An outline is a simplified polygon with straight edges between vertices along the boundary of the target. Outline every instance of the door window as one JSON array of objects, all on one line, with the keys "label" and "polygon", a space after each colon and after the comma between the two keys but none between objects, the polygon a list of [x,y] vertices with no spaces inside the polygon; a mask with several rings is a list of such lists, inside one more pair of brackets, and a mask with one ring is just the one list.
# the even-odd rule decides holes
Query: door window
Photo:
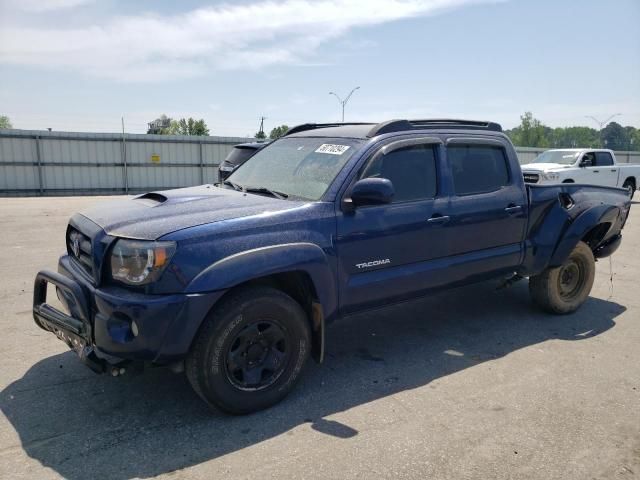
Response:
[{"label": "door window", "polygon": [[582,159],[581,162],[587,166],[594,166],[596,165],[596,161],[594,152],[588,152],[584,154]]},{"label": "door window", "polygon": [[456,195],[461,196],[495,191],[509,184],[509,172],[505,152],[502,147],[490,145],[477,145],[462,144],[458,145],[448,145],[447,154],[452,173],[455,191]]},{"label": "door window", "polygon": [[613,159],[610,153],[608,152],[595,152],[595,166],[610,166],[614,164]]},{"label": "door window", "polygon": [[361,178],[368,178],[372,177],[385,178],[392,182],[395,192],[393,200],[394,203],[433,198],[437,195],[436,159],[435,148],[432,144],[422,144],[409,146],[391,151],[385,155],[375,156],[371,162],[366,166]]}]

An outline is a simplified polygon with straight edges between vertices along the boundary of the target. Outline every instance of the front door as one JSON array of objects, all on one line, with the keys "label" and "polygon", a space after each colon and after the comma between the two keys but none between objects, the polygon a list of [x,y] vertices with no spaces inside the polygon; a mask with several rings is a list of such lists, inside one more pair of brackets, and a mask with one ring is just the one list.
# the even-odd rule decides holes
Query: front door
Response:
[{"label": "front door", "polygon": [[421,142],[410,141],[410,145],[393,148],[394,143],[383,147],[387,152],[379,151],[374,153],[361,170],[358,178],[377,177],[390,179],[396,192],[391,204],[357,207],[354,212],[338,212],[337,222],[337,250],[339,261],[340,302],[343,312],[374,306],[412,295],[425,288],[425,267],[430,260],[444,256],[447,248],[439,234],[446,227],[448,198],[441,195],[439,186],[440,152],[439,140],[426,138]]}]

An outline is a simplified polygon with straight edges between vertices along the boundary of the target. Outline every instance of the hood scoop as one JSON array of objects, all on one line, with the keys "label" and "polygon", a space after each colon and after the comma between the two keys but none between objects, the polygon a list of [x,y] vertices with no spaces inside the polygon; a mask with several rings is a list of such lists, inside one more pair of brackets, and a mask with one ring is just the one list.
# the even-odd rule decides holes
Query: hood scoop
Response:
[{"label": "hood scoop", "polygon": [[143,194],[136,197],[132,200],[140,201],[150,206],[155,206],[164,203],[169,199],[165,195],[155,192],[149,192],[144,194]]},{"label": "hood scoop", "polygon": [[149,192],[133,198],[132,200],[143,203],[151,207],[160,205],[165,203],[170,204],[177,204],[211,198],[211,195],[172,195],[168,194],[168,195],[158,192]]}]

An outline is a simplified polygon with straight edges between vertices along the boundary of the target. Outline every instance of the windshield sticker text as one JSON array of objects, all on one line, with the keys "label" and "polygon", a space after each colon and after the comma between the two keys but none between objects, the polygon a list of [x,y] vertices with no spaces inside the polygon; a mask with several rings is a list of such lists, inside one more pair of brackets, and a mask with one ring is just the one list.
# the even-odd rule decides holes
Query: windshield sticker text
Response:
[{"label": "windshield sticker text", "polygon": [[346,145],[327,144],[323,144],[314,152],[319,153],[324,153],[334,155],[342,155],[345,151],[349,149],[350,147]]}]

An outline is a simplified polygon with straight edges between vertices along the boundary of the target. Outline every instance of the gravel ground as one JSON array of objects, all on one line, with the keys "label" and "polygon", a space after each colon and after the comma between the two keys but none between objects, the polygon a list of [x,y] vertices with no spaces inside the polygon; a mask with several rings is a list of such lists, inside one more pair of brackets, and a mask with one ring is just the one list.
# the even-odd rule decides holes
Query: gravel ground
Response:
[{"label": "gravel ground", "polygon": [[593,294],[579,312],[562,318],[541,313],[529,301],[526,280],[499,292],[493,283],[472,286],[335,323],[328,333],[328,355],[325,365],[310,364],[296,390],[280,406],[246,417],[231,417],[207,409],[191,390],[184,377],[161,368],[117,378],[92,374],[53,336],[35,327],[31,315],[33,277],[40,268],[54,268],[64,245],[65,225],[72,212],[100,199],[79,197],[0,199],[0,297],[4,305],[0,313],[0,390],[0,478],[120,479],[157,476],[176,478],[282,478],[557,479],[640,479],[640,204],[634,205],[622,246],[612,259],[613,284],[608,259],[599,262]]}]

